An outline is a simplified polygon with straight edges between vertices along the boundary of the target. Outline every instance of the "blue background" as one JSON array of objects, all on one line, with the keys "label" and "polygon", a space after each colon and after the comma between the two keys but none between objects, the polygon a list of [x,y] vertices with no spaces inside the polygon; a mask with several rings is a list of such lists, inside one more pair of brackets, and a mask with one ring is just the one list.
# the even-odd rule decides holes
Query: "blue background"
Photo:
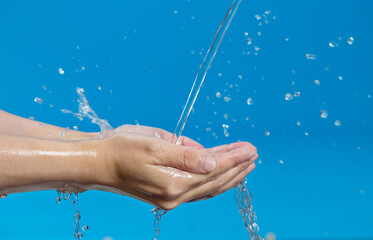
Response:
[{"label": "blue background", "polygon": [[[184,133],[208,147],[240,140],[250,141],[258,147],[261,163],[248,177],[248,186],[254,197],[253,201],[262,235],[272,231],[280,239],[373,239],[373,139],[373,87],[372,78],[373,32],[373,2],[369,1],[273,0],[251,1],[243,0],[209,73]],[[123,1],[72,1],[22,1],[0,0],[0,108],[14,114],[65,127],[77,126],[84,131],[99,131],[98,127],[86,120],[82,122],[72,116],[62,113],[60,109],[69,109],[76,112],[78,108],[76,87],[84,88],[92,108],[115,127],[125,124],[153,125],[173,132],[199,66],[208,47],[231,2],[227,1],[165,0]],[[11,195],[0,201],[0,227],[1,239],[73,239],[73,210],[69,201],[55,205],[56,192],[51,191]],[[87,224],[90,228],[83,239],[102,240],[106,235],[116,239],[153,239],[153,217],[147,204],[125,197],[103,192],[88,192],[80,195],[81,225]],[[249,239],[233,199],[233,191],[210,200],[183,205],[165,216],[162,221],[160,239]],[[285,94],[299,91],[301,96],[290,101],[285,101]],[[229,124],[229,137],[224,137],[222,124]],[[320,118],[321,109],[328,110],[328,119]],[[271,11],[266,25],[263,18],[264,11]],[[316,54],[316,60],[306,59],[306,54]],[[35,96],[43,99],[42,105],[34,102]],[[346,41],[351,35],[355,40],[351,46]],[[335,119],[341,121],[341,127],[334,126]],[[247,105],[247,98],[253,98],[253,105]],[[64,68],[65,75],[58,74],[59,68]],[[251,45],[246,44],[248,36],[253,40]],[[335,42],[339,47],[330,47],[329,42]],[[221,92],[222,98],[216,98],[216,92]],[[319,87],[313,83],[317,78],[320,82]],[[255,56],[255,45],[260,49]],[[229,102],[223,101],[226,96],[230,98]],[[256,14],[263,16],[257,21]]]}]

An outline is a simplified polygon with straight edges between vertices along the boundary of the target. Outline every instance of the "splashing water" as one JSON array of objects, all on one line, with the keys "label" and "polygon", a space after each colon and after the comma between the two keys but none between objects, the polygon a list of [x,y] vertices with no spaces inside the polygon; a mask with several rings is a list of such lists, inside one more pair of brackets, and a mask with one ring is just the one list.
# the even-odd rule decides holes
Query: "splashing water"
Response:
[{"label": "splashing water", "polygon": [[90,119],[93,124],[97,124],[101,129],[101,136],[105,131],[109,131],[113,130],[113,129],[107,120],[99,118],[95,111],[91,108],[87,99],[84,93],[84,89],[82,88],[77,88],[76,91],[79,96],[79,101],[78,99],[79,107],[79,113],[75,113],[69,110],[65,109],[60,110],[64,113],[67,113],[72,114],[76,117],[81,121],[86,117],[86,118]]}]

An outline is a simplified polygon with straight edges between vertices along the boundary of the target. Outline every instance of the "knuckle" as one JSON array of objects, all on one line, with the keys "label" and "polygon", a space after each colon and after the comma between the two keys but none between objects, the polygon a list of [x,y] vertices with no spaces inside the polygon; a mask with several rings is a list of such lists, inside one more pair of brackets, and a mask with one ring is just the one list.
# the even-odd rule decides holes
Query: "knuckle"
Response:
[{"label": "knuckle", "polygon": [[179,162],[180,166],[186,169],[193,169],[195,167],[194,164],[195,155],[192,149],[186,149],[182,151],[179,158]]},{"label": "knuckle", "polygon": [[165,186],[163,193],[164,199],[169,200],[174,200],[180,197],[184,191],[183,190],[178,184],[172,183],[173,184],[169,184],[166,188]]}]

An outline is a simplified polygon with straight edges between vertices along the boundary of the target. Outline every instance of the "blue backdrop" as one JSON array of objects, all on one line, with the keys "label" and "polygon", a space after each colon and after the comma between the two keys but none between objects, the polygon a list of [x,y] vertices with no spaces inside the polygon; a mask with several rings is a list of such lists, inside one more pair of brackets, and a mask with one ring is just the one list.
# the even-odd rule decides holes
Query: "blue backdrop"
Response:
[{"label": "blue backdrop", "polygon": [[[372,43],[373,1],[272,0],[252,1],[243,0],[209,73],[184,134],[209,147],[239,140],[251,141],[258,148],[260,159],[257,169],[248,176],[248,186],[254,197],[253,201],[262,235],[273,231],[279,239],[320,239],[373,238],[373,142],[372,138],[373,122]],[[231,2],[227,1],[166,0],[122,1],[57,0],[22,1],[0,0],[0,108],[14,114],[65,127],[77,126],[84,131],[98,131],[98,127],[86,120],[82,122],[72,116],[61,113],[61,109],[78,110],[76,87],[83,87],[92,108],[115,127],[124,124],[140,124],[154,126],[173,131],[204,55]],[[0,239],[73,239],[73,209],[69,202],[55,203],[56,192],[51,191],[10,195],[0,202]],[[102,192],[87,192],[80,196],[81,223],[89,225],[90,229],[84,233],[84,239],[99,240],[109,236],[113,239],[152,239],[154,233],[151,206],[130,198]],[[160,240],[175,239],[249,239],[233,199],[234,194],[230,191],[214,199],[184,205],[166,215],[161,224]],[[300,96],[287,101],[285,94],[299,92]],[[229,124],[229,137],[224,136],[222,124]],[[320,110],[327,110],[327,119],[320,116]],[[42,98],[43,104],[35,102],[34,97]],[[253,105],[246,104],[251,97]],[[336,119],[342,124],[336,127]]]}]

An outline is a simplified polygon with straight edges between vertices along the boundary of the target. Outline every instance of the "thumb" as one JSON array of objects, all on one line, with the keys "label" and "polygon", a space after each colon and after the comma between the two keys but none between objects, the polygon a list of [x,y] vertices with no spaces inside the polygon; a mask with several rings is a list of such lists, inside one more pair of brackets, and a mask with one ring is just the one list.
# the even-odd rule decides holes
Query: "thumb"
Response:
[{"label": "thumb", "polygon": [[212,172],[216,167],[216,159],[210,154],[205,151],[196,148],[179,146],[174,146],[174,148],[170,149],[172,153],[168,155],[167,160],[167,164],[172,167],[185,171],[189,172],[194,173],[204,174]]}]

